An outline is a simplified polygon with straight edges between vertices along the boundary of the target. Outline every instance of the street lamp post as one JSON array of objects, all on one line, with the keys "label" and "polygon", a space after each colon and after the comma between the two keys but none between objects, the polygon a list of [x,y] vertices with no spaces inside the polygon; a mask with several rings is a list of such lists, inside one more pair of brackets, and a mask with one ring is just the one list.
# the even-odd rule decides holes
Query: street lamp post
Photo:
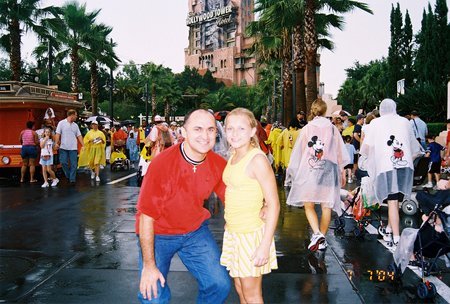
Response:
[{"label": "street lamp post", "polygon": [[109,112],[111,120],[111,127],[113,127],[114,123],[113,124],[114,119],[113,106],[113,97],[114,83],[113,72],[111,68],[110,70],[110,74],[108,78],[106,79],[106,83],[105,88],[108,88],[109,90]]}]

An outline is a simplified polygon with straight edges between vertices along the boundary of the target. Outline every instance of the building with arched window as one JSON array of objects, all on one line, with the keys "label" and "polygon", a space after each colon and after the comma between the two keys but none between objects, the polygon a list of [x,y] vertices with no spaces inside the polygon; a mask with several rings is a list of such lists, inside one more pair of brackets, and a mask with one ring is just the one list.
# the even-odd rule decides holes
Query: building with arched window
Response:
[{"label": "building with arched window", "polygon": [[223,82],[227,85],[235,84],[239,85],[246,84],[251,85],[256,84],[255,59],[247,54],[246,50],[250,48],[253,42],[253,38],[245,36],[245,28],[252,21],[254,21],[254,0],[188,0],[189,10],[186,23],[189,28],[189,44],[185,51],[185,65],[191,67],[197,68],[202,75],[208,70],[212,73],[213,77]]}]

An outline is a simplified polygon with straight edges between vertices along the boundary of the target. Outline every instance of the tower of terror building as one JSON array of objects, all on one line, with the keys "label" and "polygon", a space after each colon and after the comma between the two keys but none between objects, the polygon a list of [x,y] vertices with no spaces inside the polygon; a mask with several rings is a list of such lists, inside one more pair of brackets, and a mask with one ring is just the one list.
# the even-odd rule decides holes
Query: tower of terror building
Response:
[{"label": "tower of terror building", "polygon": [[233,84],[240,85],[244,84],[251,85],[255,84],[257,80],[255,70],[255,59],[246,54],[245,50],[251,47],[254,39],[245,35],[245,29],[250,22],[255,20],[253,15],[254,4],[254,0],[188,0],[189,10],[186,23],[189,28],[189,44],[185,51],[185,65],[190,67],[197,68],[200,74],[204,74],[208,70],[212,73],[213,77],[223,82],[228,86]]}]

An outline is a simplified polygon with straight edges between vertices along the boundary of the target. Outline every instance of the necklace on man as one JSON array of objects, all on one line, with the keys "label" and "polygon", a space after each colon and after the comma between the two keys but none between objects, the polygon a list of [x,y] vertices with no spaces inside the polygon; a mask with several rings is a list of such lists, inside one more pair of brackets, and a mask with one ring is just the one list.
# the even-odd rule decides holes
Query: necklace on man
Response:
[{"label": "necklace on man", "polygon": [[183,157],[186,161],[192,165],[193,165],[193,167],[192,169],[195,174],[197,170],[197,166],[201,164],[205,161],[206,157],[206,155],[201,161],[197,161],[192,159],[188,157],[184,149],[184,144],[183,142],[180,146],[180,149]]}]

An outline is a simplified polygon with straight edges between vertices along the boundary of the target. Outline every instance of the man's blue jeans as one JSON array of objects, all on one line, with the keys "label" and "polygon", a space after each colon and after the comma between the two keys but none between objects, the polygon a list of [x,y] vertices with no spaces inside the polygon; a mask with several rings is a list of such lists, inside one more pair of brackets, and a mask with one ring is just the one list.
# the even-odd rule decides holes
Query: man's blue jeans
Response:
[{"label": "man's blue jeans", "polygon": [[[215,304],[224,303],[228,296],[231,286],[231,282],[228,273],[224,267],[220,265],[220,253],[216,243],[208,227],[208,223],[206,220],[197,230],[187,234],[179,235],[155,235],[154,246],[156,265],[166,280],[164,289],[158,280],[158,297],[152,300],[144,299],[141,293],[138,291],[138,297],[141,303],[169,303],[171,296],[170,288],[167,281],[167,277],[173,256],[177,253],[183,263],[189,271],[196,279],[199,285],[199,293],[197,299],[197,303],[208,303]],[[142,253],[138,239],[139,255],[139,263],[140,273],[142,273]]]},{"label": "man's blue jeans", "polygon": [[71,182],[75,182],[76,180],[77,162],[77,158],[78,154],[77,150],[69,150],[59,149],[59,159],[62,166],[63,171],[65,175],[69,180]]}]

